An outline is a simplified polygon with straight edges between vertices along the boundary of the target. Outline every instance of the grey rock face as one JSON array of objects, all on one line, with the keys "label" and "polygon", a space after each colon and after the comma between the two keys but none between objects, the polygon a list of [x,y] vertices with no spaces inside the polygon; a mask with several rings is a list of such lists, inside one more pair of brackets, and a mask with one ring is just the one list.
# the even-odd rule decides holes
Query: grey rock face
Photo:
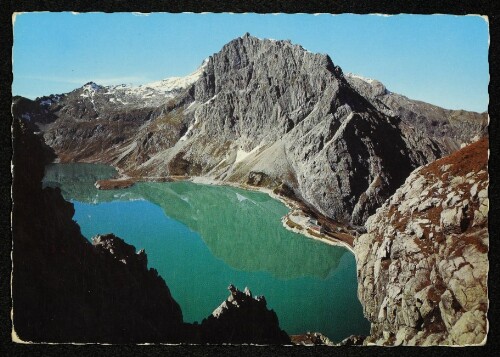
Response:
[{"label": "grey rock face", "polygon": [[449,110],[427,103],[410,99],[402,95],[390,92],[380,81],[364,78],[348,73],[345,78],[356,91],[369,100],[372,105],[386,114],[399,116],[406,125],[413,127],[416,131],[429,137],[436,143],[444,154],[449,154],[474,140],[487,134],[488,117],[486,113],[479,113],[460,110]]},{"label": "grey rock face", "polygon": [[[257,173],[262,179],[258,184],[272,188],[284,184],[293,189],[295,196],[330,218],[349,224],[360,225],[398,188],[413,169],[436,159],[459,145],[462,137],[448,132],[449,126],[440,131],[440,141],[429,135],[432,125],[412,126],[404,114],[398,119],[393,111],[385,109],[372,98],[389,95],[381,83],[377,83],[360,91],[358,83],[346,77],[327,55],[314,54],[288,41],[261,40],[247,34],[228,43],[217,53],[209,57],[194,74],[183,79],[167,80],[170,86],[153,85],[137,88],[103,87],[90,83],[66,95],[41,98],[37,101],[46,111],[34,117],[47,142],[63,161],[84,161],[110,163],[129,175],[155,178],[175,175],[204,176],[223,181],[254,184]],[[474,133],[481,135],[482,131],[474,127],[468,129],[467,140]],[[456,120],[466,126],[465,120]]]},{"label": "grey rock face", "polygon": [[[372,322],[371,335],[366,342],[386,345],[458,345],[483,343],[486,337],[488,299],[487,294],[488,253],[489,239],[487,225],[488,200],[487,196],[488,178],[487,169],[488,141],[484,139],[453,154],[414,171],[407,179],[404,185],[366,221],[367,233],[356,238],[354,249],[356,254],[358,275],[358,295],[363,305],[365,316]],[[485,191],[484,195],[472,194],[478,190]]]},{"label": "grey rock face", "polygon": [[296,195],[331,218],[348,223],[360,224],[401,184],[412,169],[440,156],[439,148],[425,137],[419,137],[409,128],[401,131],[399,120],[379,112],[353,89],[344,78],[341,69],[335,66],[328,56],[309,53],[302,48],[285,41],[260,40],[249,35],[230,42],[218,53],[209,58],[204,74],[195,84],[193,129],[189,138],[172,150],[176,156],[160,155],[158,160],[151,160],[151,169],[167,158],[171,160],[170,171],[176,174],[205,175],[224,181],[252,182],[255,171],[263,174],[276,184],[285,183],[294,189]]}]

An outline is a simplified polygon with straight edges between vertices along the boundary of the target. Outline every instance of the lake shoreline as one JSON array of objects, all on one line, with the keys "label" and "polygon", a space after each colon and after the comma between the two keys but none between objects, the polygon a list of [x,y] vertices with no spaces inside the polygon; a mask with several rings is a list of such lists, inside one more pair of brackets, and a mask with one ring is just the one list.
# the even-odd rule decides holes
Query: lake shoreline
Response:
[{"label": "lake shoreline", "polygon": [[198,184],[221,186],[226,186],[264,193],[274,199],[278,200],[291,210],[289,213],[282,217],[281,221],[284,228],[295,233],[300,234],[306,237],[329,245],[342,247],[347,249],[355,256],[353,247],[353,243],[355,236],[349,233],[342,227],[326,217],[322,217],[329,225],[336,226],[338,231],[337,236],[325,233],[317,230],[317,225],[310,222],[315,218],[304,211],[301,207],[302,203],[282,195],[276,194],[273,190],[268,188],[218,180],[212,178],[200,176],[176,176],[154,177],[131,177],[125,174],[118,168],[111,165],[119,173],[119,177],[96,181],[95,187],[102,190],[121,189],[131,187],[137,182],[168,182],[189,181]]},{"label": "lake shoreline", "polygon": [[284,204],[291,211],[281,219],[283,227],[292,232],[306,236],[308,238],[333,246],[340,246],[346,248],[354,255],[353,246],[346,242],[320,233],[323,236],[316,236],[310,231],[312,224],[304,224],[299,227],[286,224],[290,221],[290,217],[295,214],[301,216],[306,221],[312,218],[299,208],[297,202],[283,196],[277,194],[268,188],[237,184],[239,183],[227,182],[204,177],[195,176],[187,180],[194,183],[221,186],[227,186],[239,188],[247,190],[260,192],[268,195],[272,198],[277,200]]}]

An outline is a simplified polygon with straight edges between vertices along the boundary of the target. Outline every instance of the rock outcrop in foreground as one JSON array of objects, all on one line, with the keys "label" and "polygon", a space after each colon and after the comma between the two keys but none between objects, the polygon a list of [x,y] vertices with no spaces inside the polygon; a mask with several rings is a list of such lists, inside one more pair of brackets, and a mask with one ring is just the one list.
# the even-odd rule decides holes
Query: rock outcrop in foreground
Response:
[{"label": "rock outcrop in foreground", "polygon": [[277,314],[272,310],[268,310],[266,301],[263,296],[252,297],[250,290],[246,287],[243,293],[231,284],[228,289],[230,293],[229,297],[209,316],[203,320],[200,326],[201,342],[218,343],[228,343],[239,344],[243,343],[266,344],[290,344],[290,339],[286,332],[280,329]]},{"label": "rock outcrop in foreground", "polygon": [[485,138],[458,151],[451,155],[414,171],[408,178],[405,183],[366,223],[367,233],[356,239],[354,249],[356,254],[358,271],[358,295],[364,307],[365,316],[372,322],[371,335],[365,343],[372,343],[388,345],[454,345],[481,344],[486,340],[488,298],[487,294],[488,254],[488,175],[487,170],[488,142]]}]

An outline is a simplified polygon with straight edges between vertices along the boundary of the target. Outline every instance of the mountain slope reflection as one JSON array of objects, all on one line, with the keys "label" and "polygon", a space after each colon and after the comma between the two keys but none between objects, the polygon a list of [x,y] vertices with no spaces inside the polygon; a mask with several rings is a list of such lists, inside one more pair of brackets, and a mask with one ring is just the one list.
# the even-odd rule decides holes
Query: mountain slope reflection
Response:
[{"label": "mountain slope reflection", "polygon": [[167,216],[180,222],[199,234],[213,255],[222,260],[235,269],[247,271],[265,271],[282,279],[290,279],[302,276],[325,278],[337,267],[342,256],[350,253],[339,247],[332,247],[309,239],[289,231],[283,228],[280,219],[288,210],[284,205],[265,194],[226,186],[215,186],[195,184],[190,182],[174,182],[168,183],[140,182],[127,189],[103,191],[94,187],[95,180],[111,177],[116,173],[112,168],[102,165],[80,164],[55,164],[47,167],[44,185],[60,187],[65,199],[94,204],[106,202],[144,199],[161,207]]}]

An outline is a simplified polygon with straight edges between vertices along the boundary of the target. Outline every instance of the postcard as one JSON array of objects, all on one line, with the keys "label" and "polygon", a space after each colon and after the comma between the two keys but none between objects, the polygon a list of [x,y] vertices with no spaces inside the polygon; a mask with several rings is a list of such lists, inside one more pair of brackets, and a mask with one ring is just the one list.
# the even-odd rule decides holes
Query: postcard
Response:
[{"label": "postcard", "polygon": [[27,343],[125,343],[297,345],[464,346],[485,344],[488,330],[488,112],[488,20],[480,16],[419,15],[287,14],[102,13],[36,12],[15,14],[13,21],[13,207],[12,340]]}]

